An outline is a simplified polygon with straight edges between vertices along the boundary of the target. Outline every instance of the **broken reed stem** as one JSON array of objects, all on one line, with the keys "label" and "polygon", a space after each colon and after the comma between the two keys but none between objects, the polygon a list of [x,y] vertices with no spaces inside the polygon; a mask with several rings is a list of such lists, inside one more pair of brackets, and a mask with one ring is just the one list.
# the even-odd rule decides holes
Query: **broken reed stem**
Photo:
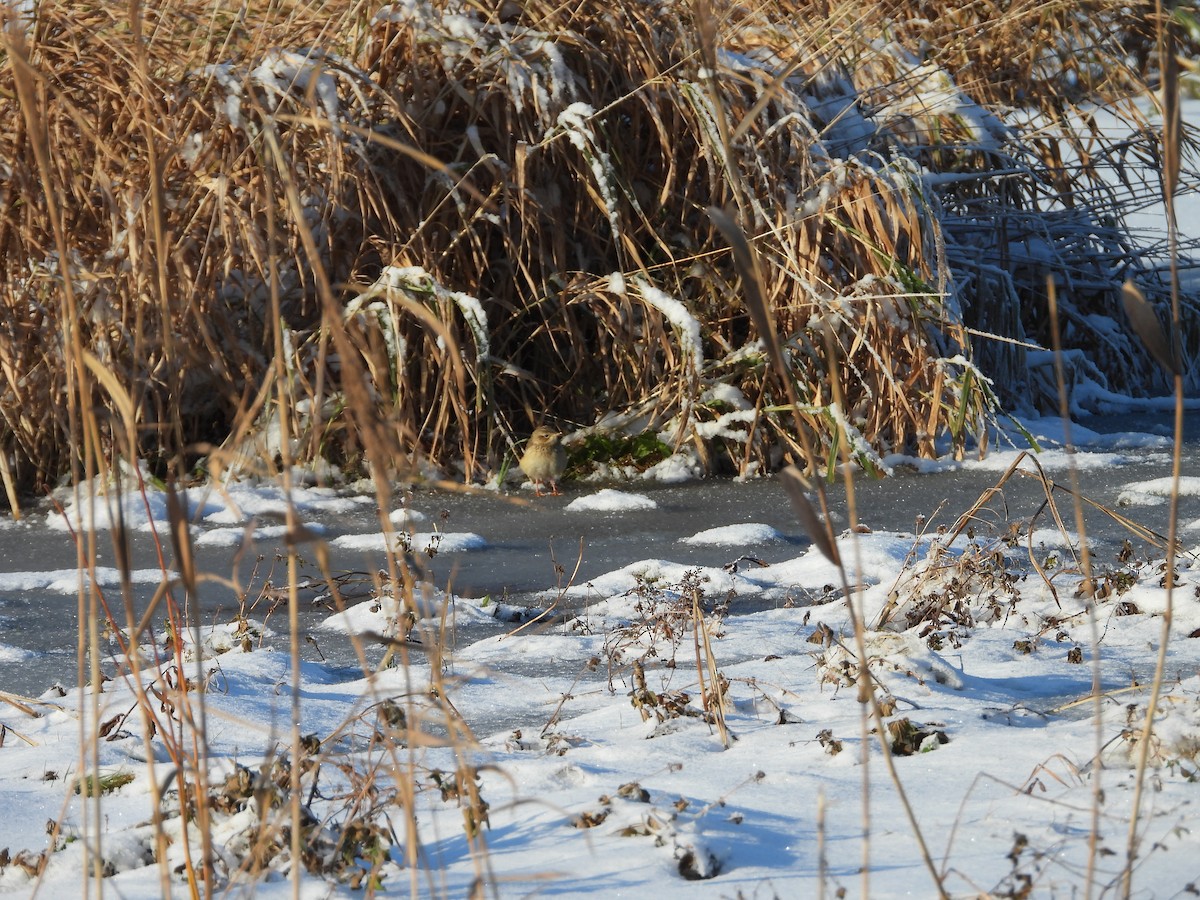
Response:
[{"label": "broken reed stem", "polygon": [[[697,674],[703,709],[711,715],[725,750],[730,748],[729,736],[725,717],[725,693],[700,601],[700,589],[694,586],[691,591],[693,636]],[[707,673],[708,689],[705,689]]]}]

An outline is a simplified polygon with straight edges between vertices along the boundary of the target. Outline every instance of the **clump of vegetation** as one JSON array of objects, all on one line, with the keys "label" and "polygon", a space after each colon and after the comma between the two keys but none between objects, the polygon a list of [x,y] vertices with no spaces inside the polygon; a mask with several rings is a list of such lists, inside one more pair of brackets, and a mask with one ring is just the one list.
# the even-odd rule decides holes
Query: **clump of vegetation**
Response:
[{"label": "clump of vegetation", "polygon": [[930,752],[938,746],[948,743],[949,739],[944,730],[935,726],[915,723],[907,717],[900,717],[888,723],[887,733],[892,753],[897,756],[910,756],[920,752]]},{"label": "clump of vegetation", "polygon": [[902,572],[892,591],[892,599],[879,616],[876,626],[901,631],[915,630],[932,650],[941,650],[943,645],[958,646],[960,639],[976,625],[1005,622],[1017,606],[1021,596],[1020,585],[1028,575],[1014,566],[1006,554],[1007,547],[1001,538],[991,541],[971,541],[960,551],[953,551],[936,540],[930,544],[924,559]]},{"label": "clump of vegetation", "polygon": [[[660,725],[684,717],[698,717],[713,727],[727,746],[730,741],[725,722],[729,681],[719,667],[714,646],[723,635],[723,622],[731,596],[708,598],[704,585],[707,579],[699,570],[687,570],[677,582],[638,577],[636,587],[628,593],[634,604],[628,620],[605,636],[605,651],[610,691],[616,691],[615,680],[625,679],[630,701],[645,722],[652,719]],[[693,693],[671,686],[677,679],[676,668],[696,677],[697,688]],[[567,624],[576,631],[587,631],[590,627],[586,614]],[[595,658],[587,667],[592,670],[599,667],[601,660]],[[646,671],[652,665],[657,685]]]},{"label": "clump of vegetation", "polygon": [[97,775],[88,775],[76,781],[75,788],[75,793],[90,797],[111,793],[135,781],[135,776],[129,772],[111,772]]},{"label": "clump of vegetation", "polygon": [[[1121,208],[1148,196],[1158,139],[1129,106],[1133,137],[1109,140],[1077,105],[1140,91],[1153,30],[1148,14],[1107,1],[1047,10],[962,8],[928,16],[882,3],[866,17],[808,4],[623,4],[577,8],[540,2],[500,7],[462,3],[248,5],[236,20],[197,0],[161,0],[132,9],[47,0],[22,15],[0,46],[0,157],[7,162],[0,206],[0,457],[9,500],[82,464],[85,437],[99,458],[135,455],[181,475],[201,456],[210,470],[294,461],[357,472],[378,464],[410,472],[427,459],[472,481],[495,469],[514,440],[545,413],[585,425],[611,413],[667,433],[710,466],[772,467],[784,453],[815,468],[829,464],[837,439],[853,439],[860,463],[896,449],[932,455],[940,438],[983,437],[999,404],[1049,387],[1043,370],[1026,365],[1025,345],[1046,342],[1046,273],[1054,272],[1068,347],[1089,348],[1076,373],[1129,392],[1162,387],[1143,349],[1094,317],[1116,318],[1119,282],[1135,274],[1153,301],[1164,289],[1121,223]],[[808,449],[795,441],[786,391],[768,369],[725,242],[705,209],[729,208],[761,261],[765,301],[785,346],[802,416],[820,441]],[[1047,117],[1029,134],[999,105],[1017,102]],[[117,437],[110,422],[133,418],[134,433]],[[1107,188],[1105,167],[1120,170],[1123,188]]]},{"label": "clump of vegetation", "polygon": [[663,460],[670,455],[671,449],[653,430],[634,435],[628,435],[615,431],[602,430],[589,433],[580,440],[575,441],[569,448],[569,463],[572,468],[585,468],[601,464],[633,467],[643,469]]},{"label": "clump of vegetation", "polygon": [[704,587],[707,579],[700,570],[688,570],[679,581],[668,581],[638,576],[636,586],[629,594],[634,601],[633,614],[628,622],[614,631],[606,646],[611,663],[620,664],[631,658],[639,663],[658,658],[667,669],[677,666],[677,656],[685,644],[690,644],[693,629],[700,628],[719,638],[722,631],[722,621],[728,610],[730,597],[709,598]]}]

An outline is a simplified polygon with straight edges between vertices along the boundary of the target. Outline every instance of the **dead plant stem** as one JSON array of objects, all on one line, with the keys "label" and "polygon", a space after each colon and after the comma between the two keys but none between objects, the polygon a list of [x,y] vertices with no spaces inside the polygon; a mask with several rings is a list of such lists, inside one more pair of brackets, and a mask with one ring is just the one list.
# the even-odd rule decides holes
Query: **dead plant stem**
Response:
[{"label": "dead plant stem", "polygon": [[1178,231],[1174,198],[1180,169],[1180,142],[1179,73],[1173,23],[1166,14],[1162,0],[1156,0],[1155,8],[1158,27],[1158,48],[1162,82],[1161,96],[1163,120],[1163,198],[1166,212],[1171,281],[1171,326],[1168,336],[1168,355],[1173,363],[1174,413],[1174,432],[1165,581],[1166,598],[1154,675],[1139,741],[1138,754],[1127,841],[1125,866],[1122,875],[1122,896],[1127,900],[1132,896],[1134,871],[1140,848],[1139,824],[1146,773],[1149,763],[1151,741],[1165,674],[1173,617],[1180,483],[1183,447],[1184,407],[1184,387],[1182,367],[1178,352],[1182,327],[1179,275]]},{"label": "dead plant stem", "polygon": [[[1094,888],[1099,847],[1102,800],[1102,767],[1098,764],[1103,743],[1103,711],[1100,675],[1100,648],[1095,613],[1095,600],[1096,588],[1092,572],[1090,552],[1082,500],[1082,491],[1071,434],[1071,416],[1063,362],[1056,286],[1053,275],[1048,275],[1046,282],[1052,345],[1059,402],[1059,416],[1064,425],[1064,444],[1068,459],[1068,469],[1072,492],[1072,505],[1080,548],[1080,567],[1084,578],[1080,591],[1086,599],[1091,630],[1092,691],[1096,764],[1091,771],[1091,810],[1088,840],[1088,854],[1084,888],[1086,900],[1091,900]],[[1031,523],[1029,536],[1032,542],[1033,527]]]},{"label": "dead plant stem", "polygon": [[[855,606],[856,595],[861,603],[862,591],[851,591],[844,561],[837,566],[854,635],[859,666],[858,679],[859,703],[865,703],[863,729],[863,792],[864,818],[866,826],[870,823],[868,757],[869,737],[867,733],[865,709],[869,709],[885,766],[909,824],[923,862],[934,883],[939,899],[948,900],[942,877],[932,859],[921,828],[895,765],[887,730],[869,669],[870,662],[865,641],[865,623],[863,615]],[[851,535],[858,523],[849,435],[843,435],[841,451]],[[826,351],[830,374],[830,384],[834,402],[840,406],[843,400],[836,368],[837,350],[832,333],[826,333]],[[864,841],[864,897],[870,897],[868,878],[870,869],[866,835]]]},{"label": "dead plant stem", "polygon": [[[275,204],[267,204],[268,271],[274,346],[274,363],[271,375],[276,388],[277,420],[280,431],[279,448],[282,481],[285,498],[285,525],[287,532],[287,598],[290,663],[290,706],[289,728],[291,763],[289,771],[289,792],[291,827],[290,853],[291,857],[290,876],[293,900],[300,900],[303,871],[303,811],[301,801],[302,751],[301,746],[301,673],[297,541],[300,530],[293,497],[293,474],[289,411],[295,407],[287,371],[278,272],[280,262],[276,251],[278,235]],[[266,166],[267,196],[274,196],[274,167]]]}]

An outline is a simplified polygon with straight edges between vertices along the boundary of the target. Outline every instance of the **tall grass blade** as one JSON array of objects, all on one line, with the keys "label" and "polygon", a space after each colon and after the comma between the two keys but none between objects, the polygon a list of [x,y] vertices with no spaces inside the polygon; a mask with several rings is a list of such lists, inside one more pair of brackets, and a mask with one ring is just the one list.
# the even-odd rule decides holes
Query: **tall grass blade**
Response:
[{"label": "tall grass blade", "polygon": [[817,513],[807,495],[807,480],[795,466],[788,466],[780,472],[780,479],[793,509],[805,531],[824,557],[836,566],[841,566],[841,558],[830,527]]}]

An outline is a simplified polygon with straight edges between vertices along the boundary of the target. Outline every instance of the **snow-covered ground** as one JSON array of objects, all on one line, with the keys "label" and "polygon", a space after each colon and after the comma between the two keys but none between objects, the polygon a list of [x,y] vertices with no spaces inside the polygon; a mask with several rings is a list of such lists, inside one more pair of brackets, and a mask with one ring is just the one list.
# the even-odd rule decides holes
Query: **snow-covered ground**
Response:
[{"label": "snow-covered ground", "polygon": [[[1050,529],[1044,516],[1036,533],[913,534],[845,532],[838,540],[845,576],[814,547],[773,565],[758,565],[753,549],[783,537],[768,525],[701,523],[683,543],[737,547],[743,558],[725,568],[697,569],[666,559],[640,559],[564,591],[575,614],[534,619],[495,601],[467,601],[418,584],[412,606],[419,620],[409,642],[393,642],[397,664],[365,676],[314,661],[291,668],[288,633],[247,621],[205,626],[200,660],[189,632],[177,657],[165,640],[142,650],[142,675],[25,699],[2,694],[3,752],[0,891],[39,897],[82,897],[81,868],[101,860],[104,896],[136,898],[189,894],[185,874],[211,836],[219,896],[292,897],[287,831],[291,816],[285,760],[293,758],[291,720],[317,740],[302,751],[301,803],[312,817],[300,897],[359,896],[372,879],[390,895],[472,896],[543,896],[834,897],[933,897],[938,878],[949,895],[1080,896],[1116,893],[1127,858],[1145,713],[1168,602],[1161,558],[1095,559],[1103,596],[1092,606],[1079,594],[1072,535]],[[1187,896],[1200,876],[1191,849],[1200,820],[1194,781],[1200,776],[1200,578],[1189,542],[1177,566],[1164,689],[1149,735],[1149,762],[1136,819],[1135,897]],[[387,598],[365,601],[329,618],[321,630],[379,641],[404,635],[402,610]],[[842,577],[867,628],[863,645],[897,777],[887,771],[872,706],[859,701],[859,656]],[[568,509],[626,516],[646,514],[648,498],[633,492],[576,487]],[[222,534],[240,520],[230,509],[270,509],[278,490],[268,485],[209,502],[207,534]],[[178,791],[197,782],[195,733],[202,727],[209,810],[192,825],[185,855]],[[436,510],[409,509],[392,517],[416,549]],[[461,625],[496,617],[515,621],[504,633],[460,640]],[[97,800],[76,793],[80,772],[117,777]],[[1130,503],[1158,502],[1160,483],[1129,483]],[[313,513],[336,498],[306,491],[297,498]],[[283,833],[257,851],[267,874],[251,873],[256,839]],[[366,533],[354,545],[382,551],[385,537]],[[465,549],[503,535],[457,535]],[[182,698],[177,688],[183,678],[203,687]],[[153,862],[160,834],[167,866]],[[757,612],[732,614],[748,598]]]}]

